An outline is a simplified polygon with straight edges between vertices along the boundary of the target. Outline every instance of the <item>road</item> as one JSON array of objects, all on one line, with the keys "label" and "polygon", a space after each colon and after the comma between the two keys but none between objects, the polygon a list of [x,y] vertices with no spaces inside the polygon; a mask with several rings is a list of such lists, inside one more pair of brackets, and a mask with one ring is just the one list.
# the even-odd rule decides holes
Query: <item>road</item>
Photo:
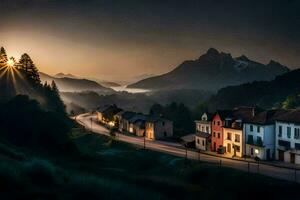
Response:
[{"label": "road", "polygon": [[[206,162],[213,163],[220,165],[252,173],[258,173],[275,178],[291,181],[295,181],[300,183],[300,172],[293,169],[284,168],[266,164],[258,164],[254,162],[249,162],[211,155],[206,154],[197,152],[190,150],[185,149],[181,144],[172,142],[158,141],[146,140],[142,137],[129,136],[127,135],[116,133],[116,138],[121,141],[144,147],[144,141],[146,148],[156,151],[162,152],[181,157],[187,157],[188,159],[199,160]],[[87,129],[88,129],[95,133],[109,136],[109,130],[97,123],[95,123],[96,119],[96,115],[86,114],[82,114],[75,117],[76,121]]]}]

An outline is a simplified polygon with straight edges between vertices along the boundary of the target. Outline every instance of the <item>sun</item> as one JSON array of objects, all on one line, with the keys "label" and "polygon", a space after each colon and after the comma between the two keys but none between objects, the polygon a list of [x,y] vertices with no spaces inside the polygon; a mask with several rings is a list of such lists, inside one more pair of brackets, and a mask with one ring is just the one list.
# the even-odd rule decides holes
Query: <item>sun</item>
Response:
[{"label": "sun", "polygon": [[15,63],[16,62],[12,59],[9,59],[6,64],[7,64],[8,67],[14,67]]}]

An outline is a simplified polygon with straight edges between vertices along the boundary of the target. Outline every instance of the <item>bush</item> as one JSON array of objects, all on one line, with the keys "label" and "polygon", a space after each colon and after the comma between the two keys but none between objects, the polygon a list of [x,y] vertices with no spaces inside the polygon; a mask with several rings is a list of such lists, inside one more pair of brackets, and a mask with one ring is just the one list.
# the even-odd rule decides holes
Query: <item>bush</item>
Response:
[{"label": "bush", "polygon": [[32,159],[34,160],[29,161],[24,164],[24,172],[28,177],[33,184],[44,186],[47,185],[54,185],[58,183],[58,180],[56,176],[56,168],[49,162],[45,160],[36,159]]}]

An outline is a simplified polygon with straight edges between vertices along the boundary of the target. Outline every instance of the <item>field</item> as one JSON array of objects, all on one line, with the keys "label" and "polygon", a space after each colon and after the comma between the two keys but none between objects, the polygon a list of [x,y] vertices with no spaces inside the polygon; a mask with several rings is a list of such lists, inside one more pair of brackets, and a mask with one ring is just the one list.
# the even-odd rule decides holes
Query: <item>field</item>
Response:
[{"label": "field", "polygon": [[41,153],[26,151],[2,142],[0,146],[0,189],[1,199],[242,199],[258,199],[266,197],[276,199],[291,198],[296,196],[299,186],[293,183],[273,179],[259,175],[249,174],[235,170],[201,162],[186,161],[185,159],[146,150],[110,139],[103,136],[78,131],[72,137],[79,150],[78,154],[67,156],[54,156]]}]

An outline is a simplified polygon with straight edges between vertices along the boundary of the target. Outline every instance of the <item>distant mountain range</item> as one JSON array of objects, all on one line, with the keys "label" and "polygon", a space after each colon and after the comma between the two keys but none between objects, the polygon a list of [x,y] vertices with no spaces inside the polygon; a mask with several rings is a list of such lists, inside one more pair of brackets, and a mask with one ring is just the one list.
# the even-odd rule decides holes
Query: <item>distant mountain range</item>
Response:
[{"label": "distant mountain range", "polygon": [[277,108],[282,106],[281,104],[288,96],[293,95],[300,95],[300,69],[297,69],[276,77],[273,81],[257,81],[250,83],[243,84],[236,86],[230,86],[220,89],[212,98],[208,100],[207,105],[211,110],[220,109],[230,109],[239,106],[258,106],[264,108]]},{"label": "distant mountain range", "polygon": [[120,87],[121,85],[117,83],[111,81],[107,81],[101,80],[94,78],[84,78],[77,76],[74,75],[69,73],[67,74],[61,73],[59,73],[53,76],[56,78],[63,78],[80,79],[85,79],[94,81],[105,87],[109,88],[114,87]]},{"label": "distant mountain range", "polygon": [[[105,87],[98,83],[94,81],[86,79],[82,79],[74,76],[72,75],[58,74],[54,76],[56,77],[40,72],[40,77],[42,82],[46,82],[51,83],[53,79],[61,92],[76,92],[89,91],[93,91],[103,93],[109,93],[113,92],[113,90],[109,88]],[[75,78],[70,78],[71,76]]]},{"label": "distant mountain range", "polygon": [[233,85],[238,85],[244,83],[262,80],[272,80],[278,75],[284,74],[290,69],[272,60],[266,65],[250,60],[244,55],[236,58],[232,58],[231,54],[221,52],[211,47],[207,52],[196,60],[185,61],[169,73],[144,79],[128,86],[131,88],[154,89],[196,89],[214,91],[226,86]]}]

